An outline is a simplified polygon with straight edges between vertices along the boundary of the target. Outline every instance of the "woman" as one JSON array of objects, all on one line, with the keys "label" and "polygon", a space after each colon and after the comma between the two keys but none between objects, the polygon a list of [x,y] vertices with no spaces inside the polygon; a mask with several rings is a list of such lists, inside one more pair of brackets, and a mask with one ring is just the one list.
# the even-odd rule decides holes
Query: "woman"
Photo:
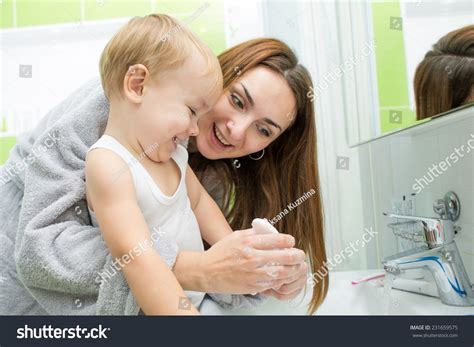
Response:
[{"label": "woman", "polygon": [[468,103],[474,101],[474,25],[470,25],[451,32],[439,39],[437,43],[433,45],[433,49],[428,52],[418,66],[415,73],[414,84],[417,120],[420,120],[431,117]]},{"label": "woman", "polygon": [[[172,269],[184,289],[214,293],[254,293],[256,283],[262,278],[262,270],[251,265],[264,260],[270,262],[277,258],[282,265],[279,271],[279,285],[265,288],[264,294],[284,300],[294,298],[306,284],[306,264],[295,265],[290,250],[271,250],[275,248],[293,247],[291,241],[274,235],[258,236],[246,230],[254,217],[265,217],[276,221],[275,227],[282,233],[294,236],[297,247],[305,251],[310,260],[312,272],[320,271],[326,259],[323,236],[323,223],[317,167],[315,122],[313,106],[306,95],[312,84],[308,72],[300,65],[290,48],[280,41],[272,39],[257,39],[240,44],[226,51],[219,56],[224,78],[224,93],[212,111],[202,117],[199,122],[200,134],[190,145],[190,163],[206,187],[220,205],[234,230],[240,230],[213,245],[203,254],[179,253]],[[18,224],[19,208],[14,202],[21,202],[24,211],[28,205],[42,203],[22,200],[21,183],[19,188],[11,187],[5,191],[0,212],[1,216],[8,216],[2,227],[9,235],[10,243],[16,237],[15,261],[25,263],[33,248],[41,248],[35,244],[35,237],[43,228],[31,231],[29,243],[22,237],[12,235],[16,227],[29,226],[31,217],[23,213]],[[69,265],[80,256],[73,246],[67,246],[68,252],[58,252],[54,262],[61,262],[61,274],[53,273],[52,277],[66,289],[58,289],[60,295],[79,291],[75,281],[63,281],[64,277],[76,277]],[[44,267],[33,263],[35,271],[26,280],[26,273],[19,271],[20,280],[38,300],[33,288],[47,287],[50,291],[55,286],[35,279],[37,272],[45,271]],[[326,279],[315,286],[309,310],[312,314],[325,298],[328,284]],[[235,262],[235,250],[249,246],[256,251],[244,255],[244,261]],[[74,217],[67,212],[57,217],[62,226]],[[76,170],[83,170],[82,152],[72,165]],[[312,196],[297,206],[297,201],[309,191],[314,192]],[[100,271],[104,263],[89,265],[96,271]],[[61,242],[59,233],[47,242]],[[10,258],[9,264],[1,264],[2,268],[15,266]],[[74,232],[73,227],[66,226],[64,231]],[[81,234],[91,230],[81,227]],[[28,184],[28,167],[24,184]],[[102,246],[97,246],[98,252],[103,252]],[[35,132],[45,131],[46,125]],[[103,129],[103,124],[99,123],[96,128]]]},{"label": "woman", "polygon": [[[222,53],[219,58],[224,78],[224,94],[212,111],[201,119],[199,125],[200,132],[193,142],[199,151],[190,155],[191,166],[206,187],[210,184],[209,180],[219,179],[218,187],[223,190],[222,199],[215,198],[220,203],[234,231],[249,228],[253,217],[264,216],[270,220],[277,216],[289,204],[295,202],[313,188],[317,193],[277,221],[275,225],[279,232],[295,236],[297,248],[304,250],[311,260],[311,272],[315,273],[322,268],[326,258],[323,237],[323,224],[317,165],[315,118],[312,102],[305,96],[312,84],[309,74],[305,68],[297,63],[297,59],[291,49],[280,41],[271,39],[257,39],[242,43]],[[254,124],[261,117],[262,104],[266,103],[265,84],[278,83],[278,79],[285,81],[296,99],[295,110],[283,116],[290,118],[290,126],[286,129],[266,125],[270,129],[260,129]],[[328,285],[327,280],[315,287],[309,311],[314,312],[324,299]],[[223,135],[230,145],[215,144],[216,132]],[[254,135],[251,141],[246,136]]]}]

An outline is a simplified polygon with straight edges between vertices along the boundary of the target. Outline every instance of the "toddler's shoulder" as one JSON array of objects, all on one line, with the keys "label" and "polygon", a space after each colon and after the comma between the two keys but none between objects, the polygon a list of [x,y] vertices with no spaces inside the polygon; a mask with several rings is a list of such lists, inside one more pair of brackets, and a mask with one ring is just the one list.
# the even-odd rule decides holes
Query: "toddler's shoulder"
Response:
[{"label": "toddler's shoulder", "polygon": [[96,182],[102,185],[106,185],[118,183],[124,184],[131,180],[130,170],[128,164],[117,153],[105,148],[96,148],[90,151],[89,151],[86,157],[86,177],[90,180],[92,179]]}]

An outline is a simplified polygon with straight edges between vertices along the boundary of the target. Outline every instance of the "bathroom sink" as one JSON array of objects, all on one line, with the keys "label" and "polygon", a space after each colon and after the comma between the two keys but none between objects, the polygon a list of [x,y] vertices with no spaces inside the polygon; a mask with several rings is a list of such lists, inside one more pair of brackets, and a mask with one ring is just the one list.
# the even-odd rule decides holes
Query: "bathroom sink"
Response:
[{"label": "bathroom sink", "polygon": [[[442,315],[463,315],[474,314],[474,306],[468,307],[455,307],[442,304],[439,298],[432,297],[396,290],[391,290],[388,300],[383,287],[377,286],[372,283],[362,283],[352,286],[351,281],[376,273],[377,269],[367,271],[334,272],[330,274],[330,284],[328,294],[324,302],[318,310],[315,315]],[[305,295],[286,302],[270,298],[258,307],[254,308],[228,310],[220,307],[208,299],[200,308],[202,314],[242,315],[304,315],[306,310],[305,305],[310,300],[311,291],[308,285]]]}]

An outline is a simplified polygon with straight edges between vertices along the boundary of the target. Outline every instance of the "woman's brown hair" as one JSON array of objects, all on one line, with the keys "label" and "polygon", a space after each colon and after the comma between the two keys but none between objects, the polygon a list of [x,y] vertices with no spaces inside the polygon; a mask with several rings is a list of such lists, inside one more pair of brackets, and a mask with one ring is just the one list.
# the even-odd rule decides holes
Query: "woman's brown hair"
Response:
[{"label": "woman's brown hair", "polygon": [[[249,228],[253,219],[265,217],[270,220],[280,214],[281,218],[274,225],[280,232],[294,236],[296,241],[296,247],[302,249],[309,256],[312,273],[327,273],[325,248],[323,230],[323,209],[321,199],[317,161],[315,114],[312,102],[306,95],[312,86],[310,74],[298,61],[292,50],[284,43],[275,39],[264,38],[247,41],[237,45],[220,54],[218,58],[220,62],[224,80],[224,89],[228,88],[239,76],[256,67],[264,66],[282,75],[292,90],[296,99],[296,109],[292,123],[286,131],[266,148],[264,156],[258,161],[246,157],[238,158],[239,167],[234,166],[234,159],[209,160],[198,153],[190,154],[190,165],[202,181],[208,172],[215,171],[221,180],[224,191],[222,209],[234,231]],[[308,308],[309,313],[314,313],[326,296],[328,288],[328,275],[323,280],[315,283],[312,299]],[[296,206],[283,216],[281,212],[291,203]]]},{"label": "woman's brown hair", "polygon": [[417,67],[414,80],[414,88],[416,103],[416,108],[417,120],[424,119],[447,111],[462,105],[473,99],[474,85],[474,25],[470,25],[448,33],[442,37],[425,56],[421,63]]}]

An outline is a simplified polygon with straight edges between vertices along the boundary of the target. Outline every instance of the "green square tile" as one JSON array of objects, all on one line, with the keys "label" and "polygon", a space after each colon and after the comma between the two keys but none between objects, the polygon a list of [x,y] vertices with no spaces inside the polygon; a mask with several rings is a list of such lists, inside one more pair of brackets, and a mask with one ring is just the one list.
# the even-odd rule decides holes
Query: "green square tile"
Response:
[{"label": "green square tile", "polygon": [[42,25],[47,25],[61,23],[69,23],[80,22],[81,18],[81,11],[80,0],[59,1],[49,0],[36,1],[20,0],[16,0],[17,22],[17,26],[20,27]]},{"label": "green square tile", "polygon": [[9,28],[13,27],[13,1],[11,0],[0,0],[0,14],[1,12],[0,21],[0,28]]},{"label": "green square tile", "polygon": [[148,0],[140,0],[136,1],[126,0],[85,0],[85,20],[94,20],[107,19],[147,15],[151,13],[151,2]]},{"label": "green square tile", "polygon": [[[416,123],[416,117],[415,112],[408,107],[393,106],[389,109],[384,109],[380,110],[381,124],[381,129],[382,133],[384,133],[408,127]],[[391,116],[391,111],[394,113]]]},{"label": "green square tile", "polygon": [[[405,53],[403,31],[394,29],[391,25],[393,20],[401,17],[400,3],[396,2],[387,3],[383,2],[381,3],[372,3],[372,9],[374,30],[374,34],[377,46],[375,50],[376,52],[376,64],[379,95],[379,103],[381,107],[386,107],[392,105],[407,105],[409,100],[406,72]],[[400,21],[399,26],[403,25]]]},{"label": "green square tile", "polygon": [[9,156],[10,151],[16,143],[16,137],[0,137],[0,165],[3,165],[7,160]]},{"label": "green square tile", "polygon": [[[415,123],[414,112],[405,106],[409,104],[409,84],[407,79],[403,29],[403,21],[399,1],[383,2],[377,2],[373,1],[371,4],[373,28],[374,36],[377,46],[375,50],[376,56],[376,69],[379,105],[382,109],[380,111],[380,121],[382,133],[409,126]],[[403,122],[390,122],[390,110],[399,110],[403,112]]]},{"label": "green square tile", "polygon": [[225,37],[224,14],[223,0],[211,0],[205,1],[201,0],[173,1],[168,0],[164,1],[158,0],[156,3],[156,13],[161,13],[169,15],[178,19],[184,22],[200,37],[209,45],[215,54],[218,54],[225,49]]},{"label": "green square tile", "polygon": [[203,3],[201,1],[200,6],[196,7],[192,14],[187,18],[189,27],[207,43],[216,55],[226,49],[225,38],[224,9],[221,1],[208,1],[208,7],[201,7]]}]

